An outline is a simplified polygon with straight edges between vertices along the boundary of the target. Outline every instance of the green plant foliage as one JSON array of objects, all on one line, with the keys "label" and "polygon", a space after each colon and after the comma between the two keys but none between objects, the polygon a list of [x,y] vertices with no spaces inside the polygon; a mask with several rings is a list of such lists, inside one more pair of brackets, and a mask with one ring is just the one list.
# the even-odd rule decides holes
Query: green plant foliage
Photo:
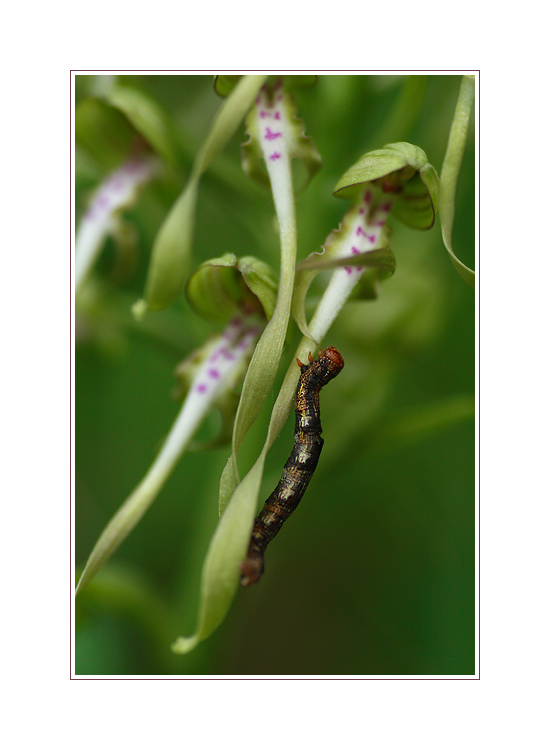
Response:
[{"label": "green plant foliage", "polygon": [[[475,148],[471,122],[473,87],[459,76],[265,76],[143,75],[77,78],[75,194],[77,225],[93,193],[141,145],[163,166],[124,212],[125,227],[132,237],[133,264],[121,269],[113,234],[106,239],[79,294],[76,307],[76,562],[84,576],[76,602],[76,671],[82,675],[471,675],[475,668],[475,313],[471,291],[458,277],[445,252],[460,247],[466,273],[473,264]],[[319,465],[300,507],[271,546],[265,576],[255,589],[239,590],[238,575],[255,512],[276,485],[291,449],[293,400],[301,361],[328,345],[337,347],[347,364],[321,400],[324,446]],[[379,232],[367,249],[355,240],[366,190],[372,191],[372,224]],[[296,200],[289,160],[303,157],[314,178]],[[336,278],[358,278],[330,308],[325,296]],[[200,402],[201,372],[219,385],[209,402]],[[216,351],[238,356],[243,343],[242,360],[227,359],[226,380],[222,387]],[[276,120],[277,95],[292,92]],[[262,176],[260,186],[240,166],[244,142],[247,172]],[[185,415],[194,396],[197,408],[190,427]],[[139,322],[129,311],[139,298],[138,312],[150,311]],[[383,227],[375,210],[391,203]],[[283,150],[276,135],[275,123],[289,139]],[[151,469],[167,454],[162,471],[150,479]],[[267,145],[282,156],[271,165]],[[257,97],[272,120],[261,116]],[[241,328],[230,333],[235,314]],[[172,450],[176,424],[181,433]]]}]

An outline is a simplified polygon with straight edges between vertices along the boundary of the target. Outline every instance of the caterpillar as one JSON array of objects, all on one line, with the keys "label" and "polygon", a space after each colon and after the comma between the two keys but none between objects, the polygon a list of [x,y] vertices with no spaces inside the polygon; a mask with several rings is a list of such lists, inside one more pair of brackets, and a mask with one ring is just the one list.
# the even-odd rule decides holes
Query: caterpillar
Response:
[{"label": "caterpillar", "polygon": [[294,435],[294,444],[291,454],[284,467],[280,481],[265,503],[254,523],[246,557],[240,566],[240,582],[242,586],[247,587],[257,582],[264,572],[264,554],[267,546],[280,530],[284,522],[297,507],[305,492],[317,465],[323,445],[322,430],[320,416],[319,396],[321,388],[338,375],[344,365],[343,358],[335,348],[329,347],[323,352],[319,350],[319,359],[315,361],[309,353],[309,364],[304,364],[298,359],[296,360],[301,370],[301,374],[296,393],[295,407],[296,419]]}]

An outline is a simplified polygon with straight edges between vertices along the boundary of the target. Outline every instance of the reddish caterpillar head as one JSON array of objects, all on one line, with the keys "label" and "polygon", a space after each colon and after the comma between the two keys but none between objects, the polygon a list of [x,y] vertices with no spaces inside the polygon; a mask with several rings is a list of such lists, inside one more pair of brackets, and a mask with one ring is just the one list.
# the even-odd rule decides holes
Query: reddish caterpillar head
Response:
[{"label": "reddish caterpillar head", "polygon": [[331,347],[327,347],[323,355],[322,356],[328,360],[327,365],[332,372],[336,375],[341,371],[344,366],[344,362],[343,358],[339,352],[335,348]]},{"label": "reddish caterpillar head", "polygon": [[[337,376],[344,366],[344,360],[340,353],[333,347],[327,347],[323,354],[322,350],[319,350],[319,359],[316,361],[323,367],[325,367],[330,374],[331,378]],[[315,363],[315,361],[309,351],[308,357],[310,366]],[[297,358],[296,360],[298,365],[301,369],[307,367]]]}]

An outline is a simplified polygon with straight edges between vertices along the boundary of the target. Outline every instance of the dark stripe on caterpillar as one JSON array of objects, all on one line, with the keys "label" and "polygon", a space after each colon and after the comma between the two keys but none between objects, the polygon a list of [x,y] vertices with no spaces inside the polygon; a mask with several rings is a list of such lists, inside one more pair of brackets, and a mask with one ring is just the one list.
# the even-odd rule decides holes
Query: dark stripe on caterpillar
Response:
[{"label": "dark stripe on caterpillar", "polygon": [[280,481],[265,503],[254,524],[251,534],[247,555],[240,567],[241,574],[240,585],[247,587],[258,581],[264,570],[264,554],[267,546],[280,530],[284,522],[297,507],[306,490],[318,462],[323,444],[320,416],[319,396],[321,388],[337,376],[344,366],[343,358],[336,349],[329,347],[323,353],[319,351],[319,359],[315,361],[309,353],[309,364],[305,365],[297,360],[301,373],[297,389],[295,405],[296,421],[294,435],[294,444],[291,454],[284,467]]}]

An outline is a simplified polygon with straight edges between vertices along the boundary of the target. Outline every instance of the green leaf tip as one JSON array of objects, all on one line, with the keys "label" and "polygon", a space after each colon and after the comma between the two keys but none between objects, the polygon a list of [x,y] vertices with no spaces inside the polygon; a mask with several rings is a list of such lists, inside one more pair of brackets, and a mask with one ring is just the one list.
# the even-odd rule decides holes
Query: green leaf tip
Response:
[{"label": "green leaf tip", "polygon": [[195,212],[198,190],[198,182],[190,182],[171,209],[155,238],[145,288],[145,297],[148,310],[157,310],[165,308],[179,296],[188,274],[195,221]]},{"label": "green leaf tip", "polygon": [[257,463],[234,492],[232,499],[219,521],[208,549],[202,572],[199,610],[196,631],[191,637],[179,637],[172,645],[172,651],[177,654],[186,654],[192,650],[218,627],[225,617],[237,590],[239,577],[239,566],[245,555],[253,522],[263,466],[262,461]]},{"label": "green leaf tip", "polygon": [[276,304],[277,286],[273,273],[268,265],[256,258],[249,256],[238,259],[232,252],[221,257],[205,261],[190,277],[186,286],[186,295],[189,302],[196,312],[211,322],[224,322],[233,316],[241,313],[262,312],[269,320]]},{"label": "green leaf tip", "polygon": [[382,149],[372,151],[364,155],[342,175],[333,192],[338,197],[355,200],[368,184],[391,196],[393,203],[392,213],[406,225],[414,229],[427,230],[433,226],[438,206],[439,181],[436,170],[429,162],[426,153],[418,147],[406,142],[388,144]]}]

